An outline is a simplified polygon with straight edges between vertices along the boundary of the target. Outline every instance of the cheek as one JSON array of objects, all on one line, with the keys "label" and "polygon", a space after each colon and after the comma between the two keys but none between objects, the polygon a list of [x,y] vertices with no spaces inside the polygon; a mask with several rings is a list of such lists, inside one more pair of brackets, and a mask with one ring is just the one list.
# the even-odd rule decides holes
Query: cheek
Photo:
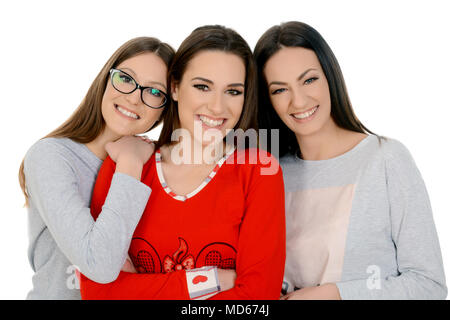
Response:
[{"label": "cheek", "polygon": [[287,116],[288,116],[288,112],[289,100],[288,96],[285,92],[285,94],[274,95],[270,96],[271,103],[274,109],[281,119]]},{"label": "cheek", "polygon": [[229,107],[233,115],[238,115],[239,117],[241,113],[242,113],[244,105],[244,96],[242,95],[238,96],[240,97],[231,98],[229,103]]},{"label": "cheek", "polygon": [[330,108],[331,102],[330,94],[328,84],[326,83],[324,83],[319,86],[318,86],[316,90],[315,95],[324,107],[329,108]]},{"label": "cheek", "polygon": [[233,128],[238,122],[242,114],[244,106],[244,97],[242,94],[242,96],[230,98],[228,102],[227,103],[227,108],[232,121],[229,121],[227,127]]},{"label": "cheek", "polygon": [[143,123],[143,127],[146,127],[143,129],[147,130],[159,119],[162,113],[163,109],[154,109],[148,108],[148,109],[143,116],[142,120],[144,120]]}]

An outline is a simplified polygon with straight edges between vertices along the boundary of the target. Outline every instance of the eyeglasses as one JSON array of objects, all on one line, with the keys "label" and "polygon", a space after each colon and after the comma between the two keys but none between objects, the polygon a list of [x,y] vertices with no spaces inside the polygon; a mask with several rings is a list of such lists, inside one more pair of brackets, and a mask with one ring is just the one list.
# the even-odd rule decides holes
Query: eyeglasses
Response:
[{"label": "eyeglasses", "polygon": [[134,78],[125,72],[118,69],[110,69],[111,82],[112,86],[118,91],[125,94],[130,94],[137,89],[141,89],[141,99],[144,104],[154,109],[158,109],[164,107],[167,102],[167,94],[159,89],[152,87],[144,87],[138,84]]}]

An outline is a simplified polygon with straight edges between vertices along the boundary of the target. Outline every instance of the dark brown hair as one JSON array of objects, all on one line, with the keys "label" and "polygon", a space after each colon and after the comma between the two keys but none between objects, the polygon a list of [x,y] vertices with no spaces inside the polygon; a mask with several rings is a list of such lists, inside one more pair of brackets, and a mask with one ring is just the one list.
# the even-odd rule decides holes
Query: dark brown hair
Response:
[{"label": "dark brown hair", "polygon": [[343,75],[336,58],[331,49],[321,35],[313,27],[301,22],[291,21],[272,27],[265,32],[258,41],[255,47],[254,54],[257,65],[258,73],[259,99],[260,102],[258,119],[260,128],[267,129],[280,129],[280,157],[288,153],[294,154],[300,151],[299,146],[294,133],[284,124],[275,111],[271,103],[269,95],[267,82],[264,76],[264,68],[268,60],[283,47],[300,47],[309,49],[315,52],[326,77],[329,86],[331,105],[331,116],[337,126],[353,131],[363,133],[373,133],[369,130],[359,121],[354,112],[348,95]]},{"label": "dark brown hair", "polygon": [[[175,52],[171,46],[153,37],[138,37],[128,41],[115,51],[103,67],[91,85],[86,95],[79,106],[75,111],[63,124],[43,138],[52,137],[69,138],[77,142],[85,144],[94,140],[105,128],[105,122],[102,115],[101,108],[103,97],[109,77],[109,72],[111,68],[115,68],[124,61],[128,59],[143,53],[150,52],[155,54],[163,60],[165,64],[169,67]],[[24,164],[23,159],[19,171],[19,182],[26,199],[25,207],[28,203],[28,196],[25,185]],[[153,129],[160,123],[159,119],[149,130]],[[167,108],[166,105],[163,115]]]},{"label": "dark brown hair", "polygon": [[[168,89],[180,83],[188,64],[199,52],[207,50],[214,51],[220,51],[234,54],[242,58],[246,69],[245,87],[244,94],[245,99],[242,114],[234,129],[241,129],[245,131],[250,128],[257,129],[257,82],[256,67],[251,50],[246,41],[234,30],[218,25],[207,25],[195,29],[182,43],[176,53],[172,63],[169,69],[168,80]],[[163,125],[160,137],[156,145],[156,149],[166,144],[170,144],[172,132],[180,127],[178,109],[178,103],[173,100],[163,117]]]}]

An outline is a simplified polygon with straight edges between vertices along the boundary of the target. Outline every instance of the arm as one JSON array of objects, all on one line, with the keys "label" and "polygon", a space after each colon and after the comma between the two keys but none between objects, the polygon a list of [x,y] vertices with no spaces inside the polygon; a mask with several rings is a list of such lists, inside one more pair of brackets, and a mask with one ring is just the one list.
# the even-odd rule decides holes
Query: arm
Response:
[{"label": "arm", "polygon": [[120,272],[119,276],[114,282],[106,284],[99,284],[81,275],[80,280],[80,289],[82,300],[143,300],[147,299],[162,300],[190,300],[186,279],[185,271],[176,271],[171,273],[147,274],[143,274]]},{"label": "arm", "polygon": [[438,238],[433,220],[431,206],[424,182],[411,156],[406,148],[396,141],[388,141],[384,146],[386,150],[385,155],[387,186],[390,202],[392,233],[392,239],[397,249],[398,276],[391,276],[385,279],[379,279],[379,287],[371,290],[368,287],[368,279],[364,279],[337,283],[342,299],[444,299],[447,294],[442,260]]},{"label": "arm", "polygon": [[[227,291],[221,292],[211,298],[211,300],[233,300],[238,299],[242,300],[255,299],[279,299],[283,278],[285,259],[285,225],[284,186],[281,168],[273,175],[261,175],[261,167],[257,166],[249,184],[249,189],[247,194],[246,209],[240,230],[239,241],[237,249],[236,270],[237,276],[234,288]],[[273,157],[272,161],[279,165]]]},{"label": "arm", "polygon": [[[100,284],[90,280],[81,274],[80,277],[80,289],[82,300],[151,300],[187,300],[191,299],[202,300],[206,299],[218,293],[220,289],[227,290],[234,284],[233,278],[234,271],[230,270],[222,270],[210,266],[206,266],[201,268],[176,271],[168,273],[142,274],[122,272],[114,283]],[[206,282],[202,281],[198,281],[199,277],[205,279],[206,277],[210,280]],[[222,275],[217,275],[218,271],[222,271]],[[220,287],[218,281],[222,281]]]},{"label": "arm", "polygon": [[[246,209],[241,227],[238,246],[236,278],[235,287],[229,290],[221,281],[222,291],[216,294],[212,299],[278,299],[280,293],[284,268],[285,256],[284,186],[280,169],[276,175],[266,176],[260,176],[260,167],[254,167],[255,173],[249,184]],[[172,273],[160,274],[136,274],[121,272],[118,279],[113,283],[105,285],[96,283],[82,276],[80,284],[82,299],[189,299],[193,297],[192,293],[188,287],[186,277],[186,271],[177,271]]]},{"label": "arm", "polygon": [[79,177],[66,154],[63,147],[51,141],[42,140],[32,147],[25,157],[24,167],[28,192],[30,196],[31,204],[40,215],[48,228],[58,246],[68,259],[85,274],[99,282],[107,283],[114,280],[117,276],[125,261],[132,235],[145,207],[150,194],[150,188],[134,178],[122,173],[116,173],[111,182],[111,186],[104,206],[99,212],[100,214],[96,222],[92,217],[88,204],[83,199],[80,193],[78,182]]}]

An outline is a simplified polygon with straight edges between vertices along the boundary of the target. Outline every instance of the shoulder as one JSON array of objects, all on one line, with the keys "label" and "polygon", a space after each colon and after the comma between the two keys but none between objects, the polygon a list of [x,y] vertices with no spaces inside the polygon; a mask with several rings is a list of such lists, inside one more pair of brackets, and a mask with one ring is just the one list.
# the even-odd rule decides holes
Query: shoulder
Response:
[{"label": "shoulder", "polygon": [[66,148],[68,138],[43,138],[34,143],[26,153],[25,159],[45,158],[47,159],[51,157],[63,153]]},{"label": "shoulder", "polygon": [[413,158],[408,148],[404,144],[397,140],[392,138],[384,137],[379,138],[379,149],[385,161],[388,166],[405,165],[409,163],[414,163]]},{"label": "shoulder", "polygon": [[58,167],[72,163],[72,159],[74,158],[74,146],[76,143],[67,138],[43,138],[32,145],[24,157],[24,165],[25,169],[32,167],[38,169],[49,169]]},{"label": "shoulder", "polygon": [[238,164],[241,170],[261,172],[263,176],[264,175],[275,175],[281,173],[281,168],[279,163],[275,156],[274,156],[267,151],[262,149],[256,148],[250,148],[246,149],[239,149],[234,152],[234,154],[227,159],[227,163],[230,163],[230,161],[234,161],[234,163]]},{"label": "shoulder", "polygon": [[409,180],[415,176],[420,176],[420,173],[414,160],[408,148],[404,144],[397,140],[392,138],[380,138],[380,145],[379,149],[383,157],[385,164],[387,174],[391,179],[395,177],[401,179],[405,180]]},{"label": "shoulder", "polygon": [[244,193],[248,193],[253,191],[258,192],[257,190],[268,188],[272,190],[278,190],[282,191],[284,187],[283,176],[281,168],[276,158],[265,150],[254,148],[237,150],[226,161],[228,168],[227,170],[232,170],[232,174],[243,187]]}]

